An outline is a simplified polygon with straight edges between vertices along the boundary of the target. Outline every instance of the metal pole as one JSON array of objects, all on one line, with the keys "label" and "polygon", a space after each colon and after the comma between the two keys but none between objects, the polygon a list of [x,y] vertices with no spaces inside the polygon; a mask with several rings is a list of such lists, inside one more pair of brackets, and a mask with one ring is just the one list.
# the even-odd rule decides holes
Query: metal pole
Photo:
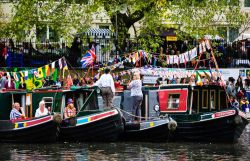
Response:
[{"label": "metal pole", "polygon": [[116,60],[117,58],[118,52],[117,47],[118,49],[118,29],[117,16],[117,10],[116,12],[116,16],[115,14],[116,18],[115,16],[116,22],[115,20],[116,24],[115,23],[116,27],[116,45],[115,43],[116,47]]}]

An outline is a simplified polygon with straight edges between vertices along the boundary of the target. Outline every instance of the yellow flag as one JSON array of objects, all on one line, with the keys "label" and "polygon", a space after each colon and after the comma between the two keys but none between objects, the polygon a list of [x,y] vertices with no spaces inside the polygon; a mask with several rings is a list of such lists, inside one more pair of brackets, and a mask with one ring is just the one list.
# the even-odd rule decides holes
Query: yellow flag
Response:
[{"label": "yellow flag", "polygon": [[38,78],[43,78],[44,76],[43,75],[43,71],[41,66],[39,69],[38,67]]}]

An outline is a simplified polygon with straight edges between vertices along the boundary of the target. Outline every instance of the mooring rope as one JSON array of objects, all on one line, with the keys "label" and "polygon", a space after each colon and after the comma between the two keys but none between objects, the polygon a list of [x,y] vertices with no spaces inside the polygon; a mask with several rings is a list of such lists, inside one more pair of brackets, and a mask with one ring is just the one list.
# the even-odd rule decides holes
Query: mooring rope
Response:
[{"label": "mooring rope", "polygon": [[163,116],[155,117],[146,117],[138,116],[131,114],[131,113],[121,109],[118,109],[121,111],[133,117],[143,119],[157,119],[169,117],[167,115]]}]

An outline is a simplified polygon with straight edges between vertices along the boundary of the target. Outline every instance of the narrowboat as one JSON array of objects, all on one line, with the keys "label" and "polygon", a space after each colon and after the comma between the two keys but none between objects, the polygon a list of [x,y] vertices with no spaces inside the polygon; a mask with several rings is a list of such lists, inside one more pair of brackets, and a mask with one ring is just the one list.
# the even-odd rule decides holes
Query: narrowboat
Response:
[{"label": "narrowboat", "polygon": [[[49,115],[44,116],[35,118],[34,116],[39,104],[39,101],[44,100],[46,107],[53,107],[53,102],[54,101],[50,100],[51,96],[47,95],[40,96],[39,98],[35,96],[39,94],[35,92],[30,92],[19,90],[2,90],[0,93],[0,100],[1,104],[0,113],[0,142],[21,142],[26,143],[43,142],[41,143],[50,142],[55,142],[58,135],[57,123],[55,120],[55,116]],[[19,102],[25,114],[26,118],[20,119],[10,120],[9,116],[12,109],[13,102]]]},{"label": "narrowboat", "polygon": [[[233,142],[237,141],[248,123],[246,116],[240,109],[231,106],[224,88],[218,85],[213,85],[193,86],[186,84],[169,84],[159,87],[143,87],[144,101],[142,107],[142,113],[145,118],[154,116],[155,111],[152,109],[159,109],[160,116],[166,116],[170,117],[177,122],[177,127],[173,129],[169,139],[171,141],[176,141],[181,140],[185,141],[212,142]],[[125,99],[124,102],[128,102]],[[126,99],[125,94],[124,97]]]},{"label": "narrowboat", "polygon": [[[124,132],[121,136],[120,140],[125,141],[146,141],[153,142],[168,141],[172,133],[175,129],[177,125],[176,121],[166,115],[164,116],[159,116],[160,113],[159,113],[157,109],[152,109],[155,108],[153,105],[149,107],[147,103],[149,102],[147,95],[148,95],[147,90],[143,92],[144,97],[142,105],[142,116],[140,120],[141,121],[136,121],[134,122],[130,121],[132,117],[132,108],[130,92],[129,90],[125,90],[121,95],[122,99],[121,106],[121,110],[123,113],[125,120],[125,127]],[[158,107],[156,105],[156,108],[160,108]]]},{"label": "narrowboat", "polygon": [[[74,101],[77,108],[77,112],[76,116],[68,119],[64,119],[60,127],[60,141],[70,141],[79,142],[83,141],[88,142],[93,141],[91,142],[102,141],[116,141],[124,129],[124,123],[123,119],[122,114],[119,109],[114,108],[109,110],[105,110],[99,106],[98,99],[98,91],[99,91],[97,87],[74,87],[69,91],[64,93],[62,97],[62,102],[64,105],[61,106],[65,107],[65,103],[68,98],[72,98]],[[62,112],[64,109],[62,108]]]}]

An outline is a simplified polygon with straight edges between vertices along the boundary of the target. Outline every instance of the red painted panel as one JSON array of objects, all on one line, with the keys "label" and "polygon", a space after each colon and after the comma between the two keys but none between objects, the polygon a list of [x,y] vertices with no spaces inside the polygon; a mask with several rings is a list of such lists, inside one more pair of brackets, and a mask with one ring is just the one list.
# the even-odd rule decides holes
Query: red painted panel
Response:
[{"label": "red painted panel", "polygon": [[110,111],[108,112],[107,112],[93,116],[90,117],[91,122],[92,121],[103,118],[107,116],[109,116],[115,114],[115,111]]},{"label": "red painted panel", "polygon": [[[187,104],[188,94],[188,90],[186,89],[173,89],[169,90],[170,89],[166,90],[161,90],[158,92],[159,100],[160,111],[163,112],[186,112],[187,110]],[[180,103],[179,104],[179,108],[177,109],[168,109],[167,104],[168,106],[168,102],[169,94],[180,94],[180,100],[179,98]]]},{"label": "red painted panel", "polygon": [[47,117],[35,119],[36,120],[29,121],[25,124],[28,124],[25,126],[30,126],[45,122],[51,120],[51,116],[47,116]]}]

